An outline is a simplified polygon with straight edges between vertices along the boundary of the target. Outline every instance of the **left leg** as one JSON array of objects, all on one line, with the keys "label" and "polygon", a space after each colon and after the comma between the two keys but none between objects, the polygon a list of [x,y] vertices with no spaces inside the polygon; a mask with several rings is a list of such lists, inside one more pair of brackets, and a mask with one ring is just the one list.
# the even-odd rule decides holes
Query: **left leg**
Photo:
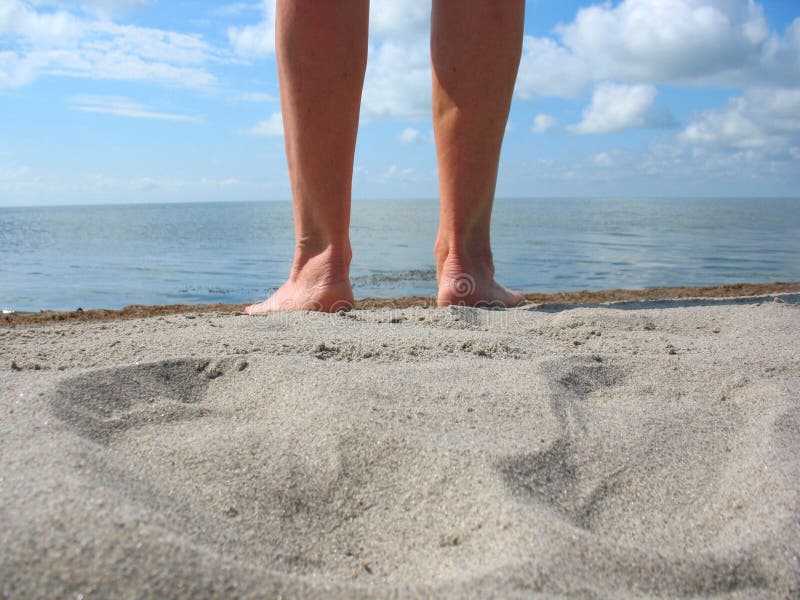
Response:
[{"label": "left leg", "polygon": [[490,241],[490,224],[500,153],[521,53],[525,0],[433,0],[431,51],[433,71],[433,113],[440,182],[440,225],[434,252],[437,264],[438,305],[463,304],[470,305],[489,304],[516,306],[524,302],[522,294],[505,288],[495,281]]},{"label": "left leg", "polygon": [[352,308],[354,302],[349,276],[351,253],[349,231],[353,162],[358,126],[360,102],[367,57],[369,0],[278,0],[276,18],[276,53],[285,135],[285,143],[292,193],[296,245],[293,264],[287,281],[266,301],[247,307],[246,312],[252,314],[280,310],[319,310],[327,312]]}]

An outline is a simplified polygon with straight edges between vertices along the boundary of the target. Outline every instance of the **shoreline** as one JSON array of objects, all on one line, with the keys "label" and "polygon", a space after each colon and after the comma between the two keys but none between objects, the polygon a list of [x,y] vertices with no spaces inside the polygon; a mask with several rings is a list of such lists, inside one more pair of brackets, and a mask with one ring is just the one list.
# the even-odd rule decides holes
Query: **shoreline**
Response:
[{"label": "shoreline", "polygon": [[[576,305],[634,301],[650,301],[697,298],[723,298],[757,296],[771,294],[800,292],[800,282],[776,282],[772,283],[742,283],[695,287],[689,286],[634,289],[583,290],[549,293],[525,293],[528,304],[541,305]],[[13,327],[60,322],[89,322],[130,319],[180,314],[241,313],[247,304],[210,304],[132,305],[119,309],[77,309],[73,311],[59,311],[45,310],[37,312],[16,312],[2,315],[0,327]],[[437,300],[432,296],[408,296],[397,298],[367,298],[356,300],[356,310],[377,309],[434,308]]]}]

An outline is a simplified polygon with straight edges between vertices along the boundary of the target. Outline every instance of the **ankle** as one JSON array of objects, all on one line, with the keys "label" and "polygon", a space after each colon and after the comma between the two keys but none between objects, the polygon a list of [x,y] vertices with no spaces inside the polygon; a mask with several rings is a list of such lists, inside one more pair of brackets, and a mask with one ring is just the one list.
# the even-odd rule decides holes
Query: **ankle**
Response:
[{"label": "ankle", "polygon": [[332,284],[344,282],[349,282],[349,270],[352,257],[352,252],[349,240],[341,243],[310,244],[306,242],[298,242],[296,246],[293,263],[289,279],[295,281],[310,278],[321,284]]},{"label": "ankle", "polygon": [[438,275],[446,274],[455,275],[462,273],[471,273],[475,275],[481,275],[485,274],[490,276],[494,275],[494,268],[491,249],[488,242],[480,242],[450,241],[440,236],[435,244],[434,251]]},{"label": "ankle", "polygon": [[294,256],[294,264],[301,267],[308,262],[316,260],[321,260],[337,264],[343,264],[349,268],[352,257],[352,250],[349,238],[331,240],[305,239],[300,238],[296,242]]}]

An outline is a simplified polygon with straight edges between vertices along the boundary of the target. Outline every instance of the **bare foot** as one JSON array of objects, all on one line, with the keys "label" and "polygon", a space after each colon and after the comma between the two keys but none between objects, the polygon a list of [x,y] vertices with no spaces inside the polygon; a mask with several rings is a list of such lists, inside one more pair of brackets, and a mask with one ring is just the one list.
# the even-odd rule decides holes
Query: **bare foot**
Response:
[{"label": "bare foot", "polygon": [[308,258],[299,257],[303,252],[297,252],[290,277],[282,286],[263,302],[251,305],[244,309],[246,313],[252,315],[277,311],[294,311],[305,310],[327,312],[349,311],[354,308],[354,299],[349,278],[349,254],[343,258],[335,258],[328,249]]},{"label": "bare foot", "polygon": [[526,301],[522,293],[506,288],[494,280],[494,268],[491,256],[468,258],[446,254],[444,259],[439,261],[437,267],[438,294],[436,303],[440,306],[460,305],[466,306],[508,308],[522,305]]}]

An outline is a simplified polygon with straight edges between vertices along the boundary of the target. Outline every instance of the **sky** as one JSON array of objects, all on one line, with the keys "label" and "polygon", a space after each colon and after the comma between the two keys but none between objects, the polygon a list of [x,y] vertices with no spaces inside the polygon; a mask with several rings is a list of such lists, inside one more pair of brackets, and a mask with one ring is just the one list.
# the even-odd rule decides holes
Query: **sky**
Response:
[{"label": "sky", "polygon": [[[283,200],[290,199],[274,52],[274,0],[231,2],[188,0],[0,0],[0,206],[156,202]],[[553,197],[800,196],[800,1],[791,0],[627,0],[611,2],[531,0],[526,5],[524,48],[498,175],[497,197]],[[353,179],[353,198],[437,198],[437,175],[431,123],[429,50],[430,0],[371,0],[369,56]]]}]

